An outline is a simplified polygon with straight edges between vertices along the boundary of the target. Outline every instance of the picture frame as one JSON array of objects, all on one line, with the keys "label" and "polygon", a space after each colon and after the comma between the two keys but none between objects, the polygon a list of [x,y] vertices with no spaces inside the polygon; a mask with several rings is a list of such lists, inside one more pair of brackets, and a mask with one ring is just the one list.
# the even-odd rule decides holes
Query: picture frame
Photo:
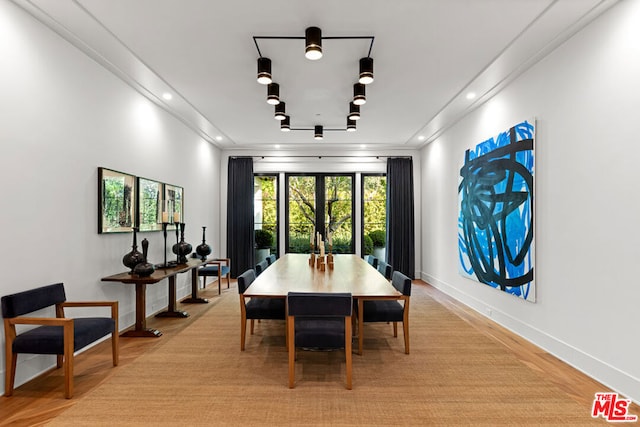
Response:
[{"label": "picture frame", "polygon": [[137,181],[135,176],[107,168],[98,167],[98,234],[113,233],[131,232],[136,225],[137,193]]},{"label": "picture frame", "polygon": [[150,179],[138,177],[138,213],[137,217],[138,221],[138,227],[140,232],[149,231],[157,231],[162,230],[163,183]]},{"label": "picture frame", "polygon": [[164,197],[162,209],[163,214],[167,212],[168,222],[171,224],[184,222],[184,191],[182,187],[164,183]]}]

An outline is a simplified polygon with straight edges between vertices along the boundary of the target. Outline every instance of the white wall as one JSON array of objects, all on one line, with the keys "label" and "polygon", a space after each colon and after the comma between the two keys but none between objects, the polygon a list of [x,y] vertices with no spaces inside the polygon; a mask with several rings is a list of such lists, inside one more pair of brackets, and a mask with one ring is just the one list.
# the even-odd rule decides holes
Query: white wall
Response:
[{"label": "white wall", "polygon": [[[208,226],[207,236],[216,256],[220,247],[219,200],[220,150],[200,138],[166,112],[149,101],[12,3],[0,1],[0,176],[3,182],[0,200],[0,222],[3,232],[0,257],[3,274],[0,291],[3,295],[57,282],[64,282],[68,300],[118,299],[120,304],[120,328],[132,325],[135,319],[134,286],[101,282],[101,277],[125,271],[121,257],[131,249],[132,234],[97,234],[97,169],[101,166],[185,187],[185,206],[186,240],[196,246],[201,240],[202,226]],[[56,363],[53,356],[19,355],[16,386]],[[168,290],[165,281],[147,288],[147,315],[167,306]],[[161,262],[163,258],[163,240],[161,231],[138,234],[138,244],[145,236],[150,242],[149,258],[151,262]],[[190,275],[179,275],[178,280],[178,297],[190,294]],[[4,375],[4,352],[1,367]]]},{"label": "white wall", "polygon": [[[640,401],[640,346],[636,333],[640,320],[640,285],[637,277],[640,205],[637,201],[640,142],[637,125],[640,113],[640,1],[622,1],[510,85],[498,95],[422,150],[422,278],[486,315],[518,333],[595,378],[636,401]],[[537,117],[536,174],[536,265],[537,303],[529,303],[459,276],[457,272],[457,193],[458,173],[465,149],[531,116]]]},{"label": "white wall", "polygon": [[[354,185],[356,189],[361,188],[361,173],[386,173],[386,157],[412,157],[413,161],[414,185],[414,195],[415,239],[416,245],[415,264],[416,268],[415,277],[419,277],[419,268],[421,256],[419,243],[420,239],[420,230],[419,213],[421,204],[420,177],[420,157],[415,150],[397,150],[387,151],[370,149],[355,151],[339,151],[319,148],[313,151],[305,152],[303,156],[298,153],[285,150],[273,151],[253,151],[249,153],[242,150],[224,150],[222,154],[221,175],[221,195],[222,193],[221,211],[226,213],[227,205],[226,197],[227,187],[227,170],[229,157],[254,156],[254,173],[278,173],[281,208],[279,214],[280,224],[285,224],[285,202],[284,198],[285,190],[284,183],[285,173],[356,173]],[[355,231],[356,253],[361,254],[361,198],[358,190],[355,195]],[[286,253],[284,245],[286,231],[282,225],[279,231],[279,249],[281,254]],[[221,224],[221,230],[226,234],[226,215],[222,215]],[[223,254],[226,249],[226,242],[223,242]]]}]

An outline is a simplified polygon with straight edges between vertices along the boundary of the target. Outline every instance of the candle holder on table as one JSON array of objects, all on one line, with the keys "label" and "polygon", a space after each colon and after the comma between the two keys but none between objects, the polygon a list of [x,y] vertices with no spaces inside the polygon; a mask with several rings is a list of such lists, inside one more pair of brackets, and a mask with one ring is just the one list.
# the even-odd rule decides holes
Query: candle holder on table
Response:
[{"label": "candle holder on table", "polygon": [[315,267],[316,262],[315,249],[314,244],[312,243],[310,243],[310,253],[309,264],[311,267]]},{"label": "candle holder on table", "polygon": [[164,241],[164,262],[161,264],[156,265],[157,268],[170,268],[175,266],[176,265],[175,261],[173,261],[167,262],[167,229],[169,224],[168,222],[164,222],[163,221],[162,226]]}]

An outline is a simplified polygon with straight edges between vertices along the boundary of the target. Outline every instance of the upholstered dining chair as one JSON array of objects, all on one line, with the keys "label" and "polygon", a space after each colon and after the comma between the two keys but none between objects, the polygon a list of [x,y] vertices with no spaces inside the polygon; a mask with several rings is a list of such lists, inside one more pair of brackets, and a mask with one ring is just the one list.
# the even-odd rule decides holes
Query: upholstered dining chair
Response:
[{"label": "upholstered dining chair", "polygon": [[256,276],[259,276],[263,271],[267,269],[269,265],[267,261],[268,260],[263,260],[256,264],[255,269]]},{"label": "upholstered dining chair", "polygon": [[266,258],[266,260],[269,266],[273,264],[277,259],[277,256],[274,254],[272,254]]},{"label": "upholstered dining chair", "polygon": [[230,286],[230,258],[218,258],[209,260],[207,262],[204,266],[198,269],[197,275],[203,278],[203,288],[206,288],[206,277],[217,277],[218,287],[218,293],[221,294],[221,288],[222,278],[226,278],[228,289]]},{"label": "upholstered dining chair", "polygon": [[241,351],[245,351],[246,331],[246,323],[249,318],[250,322],[250,332],[253,336],[254,330],[254,322],[256,319],[285,320],[285,298],[281,297],[267,298],[245,298],[244,294],[246,290],[256,278],[255,273],[253,269],[248,269],[237,278],[237,285],[240,298],[241,318]]},{"label": "upholstered dining chair", "polygon": [[386,261],[379,260],[378,263],[377,269],[387,280],[391,280],[392,278],[392,274],[393,270],[392,266],[385,262]]},{"label": "upholstered dining chair", "polygon": [[289,388],[294,388],[295,382],[295,368],[296,348],[310,348],[323,350],[344,348],[346,359],[346,389],[352,389],[352,326],[351,321],[353,300],[351,293],[311,293],[289,292],[287,298],[287,327],[289,371]]},{"label": "upholstered dining chair", "polygon": [[[398,300],[363,300],[363,323],[372,322],[393,322],[393,327],[394,337],[397,337],[397,323],[402,321],[405,349],[405,353],[409,354],[410,350],[409,333],[409,304],[411,292],[411,279],[399,271],[394,271],[392,277],[392,284],[398,291],[402,293],[401,302]],[[363,325],[359,325],[359,334],[363,334]],[[362,354],[362,348],[359,348],[359,353]],[[355,309],[358,310],[358,305]]]},{"label": "upholstered dining chair", "polygon": [[367,255],[366,254],[365,259],[373,268],[377,268],[378,264],[378,258],[372,255]]},{"label": "upholstered dining chair", "polygon": [[[74,353],[105,336],[111,334],[113,367],[118,365],[119,358],[118,301],[72,302],[67,301],[63,284],[57,283],[1,297],[2,315],[4,319],[6,368],[5,373],[5,396],[12,396],[14,387],[18,353],[57,355],[57,368],[63,367],[65,379],[65,397],[69,399],[73,396],[73,379]],[[95,317],[69,318],[65,317],[65,308],[76,307],[100,307],[110,307],[110,317]],[[34,317],[25,315],[40,310],[55,307],[55,317]],[[26,325],[35,327],[18,333],[15,325]]]}]

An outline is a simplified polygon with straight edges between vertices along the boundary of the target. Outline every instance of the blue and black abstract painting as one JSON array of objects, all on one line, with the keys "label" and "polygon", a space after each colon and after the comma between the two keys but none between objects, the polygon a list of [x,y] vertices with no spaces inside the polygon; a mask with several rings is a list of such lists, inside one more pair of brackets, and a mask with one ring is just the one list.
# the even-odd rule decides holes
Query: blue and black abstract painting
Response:
[{"label": "blue and black abstract painting", "polygon": [[534,263],[534,154],[535,120],[528,120],[517,124],[509,129],[465,151],[464,163],[460,170],[459,188],[458,246],[461,274],[485,284],[530,301],[535,301]]}]

